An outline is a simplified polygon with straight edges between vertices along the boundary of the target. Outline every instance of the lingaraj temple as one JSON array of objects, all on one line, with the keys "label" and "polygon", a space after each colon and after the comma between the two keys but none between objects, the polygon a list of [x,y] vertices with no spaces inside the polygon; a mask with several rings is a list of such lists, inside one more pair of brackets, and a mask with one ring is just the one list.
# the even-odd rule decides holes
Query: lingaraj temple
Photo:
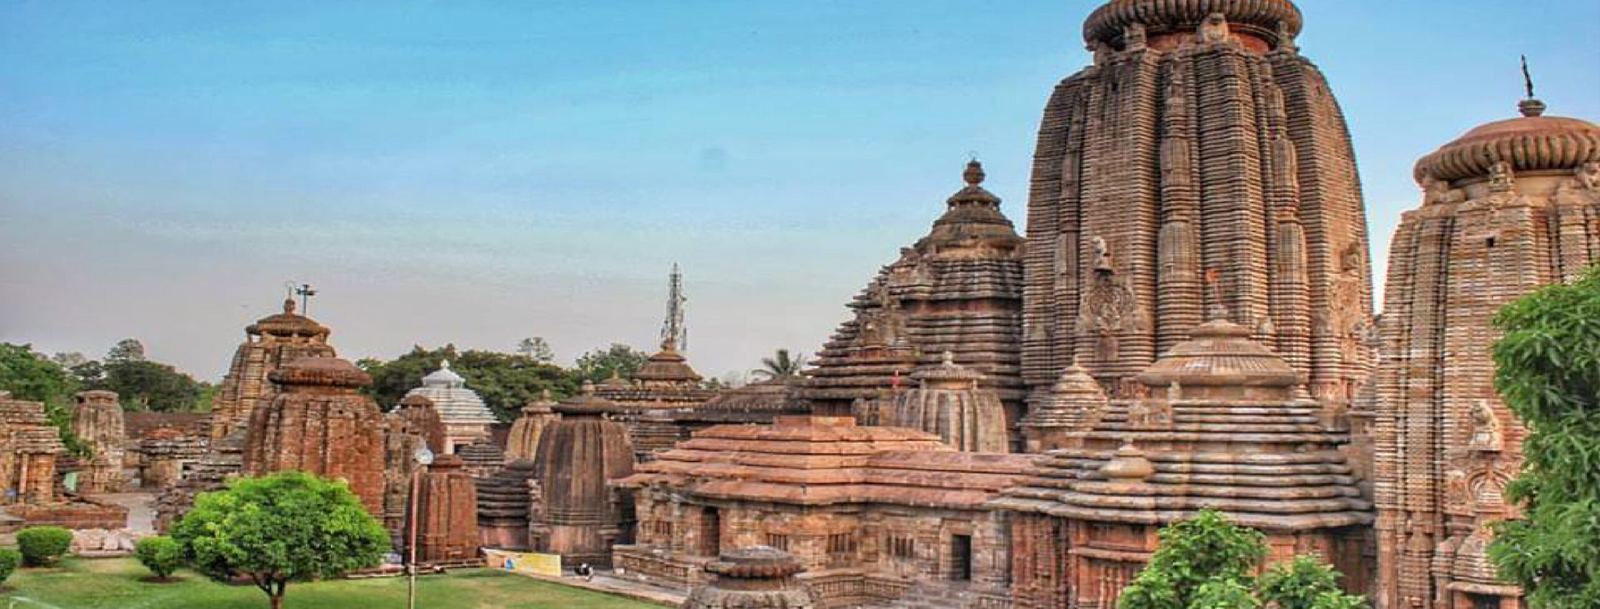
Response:
[{"label": "lingaraj temple", "polygon": [[[66,458],[39,405],[0,394],[0,531],[41,523],[102,527],[126,515],[95,496],[140,486],[157,493],[158,525],[169,526],[203,493],[236,476],[294,469],[344,479],[403,551],[413,523],[421,561],[441,567],[481,564],[480,548],[559,554],[564,565],[609,569],[609,576],[686,593],[687,608],[841,608],[1109,609],[1158,546],[1158,529],[1209,508],[1266,534],[1270,562],[1314,554],[1343,572],[1343,585],[1385,609],[1522,609],[1522,591],[1497,579],[1485,554],[1494,522],[1520,516],[1504,490],[1519,468],[1526,431],[1492,389],[1495,309],[1600,261],[1600,126],[1550,114],[1533,95],[1415,162],[1420,202],[1405,213],[1393,240],[1381,317],[1374,314],[1371,251],[1361,187],[1346,121],[1325,77],[1296,44],[1303,16],[1290,0],[1111,0],[1087,16],[1081,32],[1094,60],[1049,91],[1039,126],[1024,226],[1014,225],[974,159],[941,210],[928,201],[931,229],[870,278],[805,374],[726,390],[710,390],[690,363],[672,314],[660,348],[638,372],[530,401],[513,421],[497,421],[463,376],[444,364],[397,404],[378,404],[361,392],[373,379],[335,353],[328,329],[286,302],[283,311],[248,325],[209,417],[124,415],[114,393],[81,394],[73,427],[100,455],[82,464]],[[427,467],[410,459],[422,447],[444,455]],[[82,482],[69,489],[59,482],[68,469]]]}]

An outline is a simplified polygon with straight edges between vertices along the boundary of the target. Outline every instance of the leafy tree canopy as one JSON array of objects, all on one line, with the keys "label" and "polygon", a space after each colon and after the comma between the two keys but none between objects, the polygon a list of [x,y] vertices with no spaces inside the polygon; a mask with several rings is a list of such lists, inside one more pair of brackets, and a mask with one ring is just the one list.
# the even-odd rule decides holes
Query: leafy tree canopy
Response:
[{"label": "leafy tree canopy", "polygon": [[327,481],[303,472],[284,472],[258,478],[239,478],[230,482],[225,490],[201,494],[193,507],[173,528],[171,536],[181,544],[187,562],[196,570],[221,582],[244,576],[267,594],[274,609],[280,608],[289,582],[334,577],[355,570],[378,565],[391,546],[386,532],[342,482]]},{"label": "leafy tree canopy", "polygon": [[125,359],[114,361],[109,360],[103,367],[103,376],[98,380],[91,380],[85,383],[86,388],[108,390],[117,392],[121,403],[127,409],[136,411],[143,410],[166,412],[193,411],[202,409],[201,398],[207,391],[206,386],[169,365],[142,359]]},{"label": "leafy tree canopy", "polygon": [[555,356],[554,351],[543,337],[531,337],[520,340],[517,347],[518,353],[532,359],[537,363],[548,364],[553,363]]},{"label": "leafy tree canopy", "polygon": [[648,360],[648,354],[625,344],[614,343],[608,347],[593,350],[582,355],[576,361],[577,369],[580,379],[598,382],[605,380],[615,375],[624,378],[631,378]]},{"label": "leafy tree canopy", "polygon": [[441,348],[430,350],[418,346],[394,360],[386,362],[370,358],[358,361],[357,365],[374,377],[374,384],[363,390],[385,408],[391,408],[410,390],[421,386],[423,376],[437,369],[448,359],[452,369],[466,380],[466,386],[477,393],[502,422],[513,420],[523,405],[538,398],[546,389],[559,398],[576,392],[579,381],[560,367],[551,364],[538,362],[525,355],[473,350],[459,352],[452,344]]},{"label": "leafy tree canopy", "polygon": [[1255,529],[1231,524],[1218,511],[1204,510],[1191,519],[1169,525],[1160,531],[1160,546],[1144,569],[1120,595],[1117,609],[1258,609],[1265,606],[1283,609],[1357,609],[1366,606],[1362,597],[1346,594],[1337,586],[1338,572],[1313,558],[1303,557],[1273,566],[1259,581],[1252,575],[1267,554],[1264,535]]},{"label": "leafy tree canopy", "polygon": [[119,341],[108,350],[105,361],[109,364],[146,360],[145,349],[141,341],[131,338],[127,338]]},{"label": "leafy tree canopy", "polygon": [[32,350],[31,345],[23,344],[0,343],[0,390],[10,391],[15,399],[61,404],[67,403],[75,392],[79,390],[79,386],[66,370],[43,355]]},{"label": "leafy tree canopy", "polygon": [[1600,607],[1600,269],[1597,265],[1572,285],[1552,285],[1503,307],[1494,321],[1505,334],[1492,350],[1496,364],[1495,386],[1507,405],[1531,431],[1523,443],[1525,461],[1521,475],[1508,486],[1508,497],[1523,503],[1525,520],[1503,522],[1488,552],[1501,577],[1524,587],[1533,609],[1574,609]]}]

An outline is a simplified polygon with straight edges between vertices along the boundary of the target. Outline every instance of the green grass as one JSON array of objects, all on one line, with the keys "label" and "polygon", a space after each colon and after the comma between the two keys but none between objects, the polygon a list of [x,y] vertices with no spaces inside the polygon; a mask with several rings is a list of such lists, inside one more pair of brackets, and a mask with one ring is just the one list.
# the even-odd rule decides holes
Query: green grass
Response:
[{"label": "green grass", "polygon": [[[20,569],[4,583],[11,590],[0,595],[0,609],[230,609],[269,608],[267,596],[252,585],[234,586],[219,584],[190,571],[179,571],[177,583],[160,584],[141,582],[150,573],[132,559],[68,559],[55,568]],[[537,608],[586,609],[663,609],[658,605],[557,585],[490,569],[474,569],[418,577],[418,609]],[[406,578],[390,578],[291,583],[285,597],[284,609],[367,609],[405,606]]]}]

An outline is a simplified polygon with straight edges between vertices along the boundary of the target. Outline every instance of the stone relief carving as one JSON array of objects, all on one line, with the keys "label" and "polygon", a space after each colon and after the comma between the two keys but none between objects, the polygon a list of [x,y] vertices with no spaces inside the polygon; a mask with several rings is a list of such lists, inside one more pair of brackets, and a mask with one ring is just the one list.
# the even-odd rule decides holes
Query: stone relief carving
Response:
[{"label": "stone relief carving", "polygon": [[1216,43],[1228,40],[1230,31],[1226,17],[1223,13],[1211,13],[1200,25],[1198,29],[1199,40],[1204,43]]},{"label": "stone relief carving", "polygon": [[1101,237],[1095,236],[1092,241],[1095,276],[1092,284],[1083,297],[1082,311],[1078,323],[1078,332],[1095,336],[1095,357],[1102,362],[1115,360],[1119,353],[1119,333],[1138,331],[1142,326],[1135,293],[1117,277],[1114,267],[1114,259],[1109,244]]},{"label": "stone relief carving", "polygon": [[1515,184],[1514,170],[1510,162],[1504,161],[1498,161],[1490,166],[1489,184],[1491,192],[1509,192],[1514,190]]},{"label": "stone relief carving", "polygon": [[1496,452],[1503,450],[1503,434],[1500,421],[1488,400],[1480,399],[1474,404],[1471,414],[1471,433],[1469,444],[1470,450]]}]

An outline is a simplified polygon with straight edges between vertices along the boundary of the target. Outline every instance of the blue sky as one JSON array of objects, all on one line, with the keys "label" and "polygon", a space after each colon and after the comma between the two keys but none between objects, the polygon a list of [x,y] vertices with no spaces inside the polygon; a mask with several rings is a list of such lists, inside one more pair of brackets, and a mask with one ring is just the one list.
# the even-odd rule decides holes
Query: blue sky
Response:
[{"label": "blue sky", "polygon": [[[332,340],[345,357],[393,356],[416,344],[509,350],[521,336],[547,336],[563,360],[615,340],[652,348],[662,318],[667,269],[681,262],[689,292],[690,358],[707,376],[748,369],[777,346],[813,352],[846,314],[842,305],[938,215],[970,152],[980,156],[1008,215],[1021,227],[1034,133],[1050,87],[1088,62],[1078,31],[1096,1],[964,1],[258,2],[0,2],[0,340],[97,355],[122,336],[141,337],[151,354],[209,379],[220,376],[247,322],[276,310],[285,280],[311,281],[322,290],[310,313],[336,330]],[[1419,202],[1409,171],[1415,159],[1478,123],[1512,116],[1522,89],[1517,54],[1527,53],[1550,114],[1600,119],[1600,3],[1589,0],[1410,2],[1304,0],[1303,52],[1325,70],[1352,126],[1379,263],[1400,212]]]}]

